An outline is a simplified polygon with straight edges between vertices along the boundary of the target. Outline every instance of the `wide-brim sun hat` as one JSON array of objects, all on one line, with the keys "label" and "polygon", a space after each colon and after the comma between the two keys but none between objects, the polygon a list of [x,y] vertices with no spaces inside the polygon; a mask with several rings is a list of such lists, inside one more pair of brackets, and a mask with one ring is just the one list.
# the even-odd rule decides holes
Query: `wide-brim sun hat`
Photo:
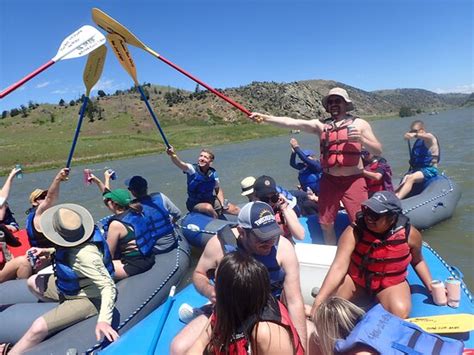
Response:
[{"label": "wide-brim sun hat", "polygon": [[354,106],[346,90],[342,88],[337,87],[332,89],[331,89],[327,95],[322,99],[322,104],[326,111],[328,110],[327,103],[328,98],[331,96],[338,96],[342,98],[346,103],[346,111],[350,111],[354,110]]},{"label": "wide-brim sun hat", "polygon": [[254,184],[256,180],[256,178],[252,176],[250,176],[243,179],[240,184],[241,184],[241,195],[243,196],[247,196],[253,193],[254,193]]},{"label": "wide-brim sun hat", "polygon": [[54,206],[48,209],[41,215],[40,224],[42,232],[46,238],[58,246],[67,247],[74,247],[81,244],[86,241],[91,237],[94,230],[94,221],[92,216],[88,210],[80,205],[67,203]]}]

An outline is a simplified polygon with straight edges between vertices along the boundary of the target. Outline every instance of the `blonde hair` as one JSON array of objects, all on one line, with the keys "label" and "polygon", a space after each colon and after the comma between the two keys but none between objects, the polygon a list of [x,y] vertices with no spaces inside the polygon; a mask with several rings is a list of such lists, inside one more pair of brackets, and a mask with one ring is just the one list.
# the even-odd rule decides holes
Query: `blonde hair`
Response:
[{"label": "blonde hair", "polygon": [[323,354],[328,355],[334,354],[334,347],[336,340],[346,338],[361,318],[366,312],[349,301],[339,297],[331,297],[321,304],[318,309],[314,321],[317,334],[318,334],[319,346]]}]

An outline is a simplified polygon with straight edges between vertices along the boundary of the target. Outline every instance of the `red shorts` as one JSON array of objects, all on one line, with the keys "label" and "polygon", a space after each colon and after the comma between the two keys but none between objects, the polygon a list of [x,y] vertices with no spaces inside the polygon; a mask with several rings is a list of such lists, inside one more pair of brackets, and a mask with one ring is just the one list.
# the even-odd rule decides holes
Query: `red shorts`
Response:
[{"label": "red shorts", "polygon": [[342,176],[335,176],[327,174],[323,174],[320,183],[319,206],[319,222],[326,225],[333,224],[336,218],[341,200],[349,216],[351,222],[354,222],[356,213],[361,210],[361,203],[368,199],[368,193],[365,179],[362,175]]}]

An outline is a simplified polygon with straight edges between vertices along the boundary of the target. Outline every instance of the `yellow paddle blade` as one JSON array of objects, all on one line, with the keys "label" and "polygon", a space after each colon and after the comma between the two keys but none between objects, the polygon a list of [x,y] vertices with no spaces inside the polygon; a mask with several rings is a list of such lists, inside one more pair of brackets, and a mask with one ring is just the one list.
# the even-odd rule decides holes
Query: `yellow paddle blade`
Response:
[{"label": "yellow paddle blade", "polygon": [[112,32],[107,35],[107,39],[120,63],[122,66],[128,73],[132,78],[135,84],[138,85],[138,83],[135,64],[134,63],[129,52],[125,42],[121,36]]},{"label": "yellow paddle blade", "polygon": [[449,333],[459,333],[468,332],[474,329],[474,314],[450,314],[448,315],[444,315],[421,317],[410,318],[405,320],[415,324],[419,326],[424,330],[431,333],[438,333],[442,334]]},{"label": "yellow paddle blade", "polygon": [[107,50],[106,46],[102,45],[89,54],[87,62],[84,71],[83,76],[83,80],[86,87],[86,96],[89,97],[90,92],[93,87],[98,81],[102,73],[105,61]]}]

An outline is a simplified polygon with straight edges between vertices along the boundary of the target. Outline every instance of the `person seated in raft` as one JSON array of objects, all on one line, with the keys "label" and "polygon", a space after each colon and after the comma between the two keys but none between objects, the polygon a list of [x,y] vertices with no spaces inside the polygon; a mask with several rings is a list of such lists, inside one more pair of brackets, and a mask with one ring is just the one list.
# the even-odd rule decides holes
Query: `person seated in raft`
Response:
[{"label": "person seated in raft", "polygon": [[[29,199],[32,207],[27,210],[26,227],[29,243],[32,248],[27,251],[34,251],[34,248],[46,248],[53,247],[53,244],[43,235],[40,224],[40,220],[43,212],[55,204],[58,198],[60,183],[68,178],[69,168],[63,168],[58,173],[53,180],[48,190],[36,189],[31,193]],[[25,279],[31,276],[33,273],[42,269],[50,264],[50,260],[45,257],[39,259],[33,270],[26,253],[24,256],[20,256],[8,261],[0,272],[0,282],[2,282],[16,278]]]},{"label": "person seated in raft", "polygon": [[[304,310],[303,298],[301,293],[299,265],[294,247],[288,239],[281,237],[281,230],[277,223],[271,205],[258,201],[249,203],[242,207],[238,216],[238,228],[223,227],[218,234],[209,240],[203,252],[193,273],[192,279],[197,291],[214,303],[216,302],[216,292],[215,287],[210,278],[212,273],[226,254],[235,251],[240,251],[248,254],[265,265],[270,275],[270,288],[273,295],[283,301],[287,307],[292,321],[304,347],[306,343],[306,324]],[[186,354],[208,322],[209,314],[201,314],[188,323],[173,340],[171,347],[171,354]],[[253,290],[247,287],[247,292],[252,294]]]},{"label": "person seated in raft", "polygon": [[13,168],[9,174],[3,186],[0,190],[0,227],[5,228],[12,233],[19,231],[19,226],[14,217],[13,213],[10,209],[8,203],[8,199],[12,183],[15,176],[21,172],[21,168]]},{"label": "person seated in raft", "polygon": [[375,156],[368,151],[364,150],[362,152],[362,158],[364,166],[363,174],[365,178],[368,190],[369,198],[376,192],[381,191],[394,191],[392,181],[392,171],[390,166],[385,158],[381,157]]},{"label": "person seated in raft", "polygon": [[[352,354],[356,355],[383,354],[430,354],[451,355],[462,354],[464,346],[461,341],[429,333],[412,323],[406,321],[386,311],[380,304],[374,307],[366,313],[360,308],[340,297],[331,297],[320,305],[313,320],[314,322],[310,332],[307,354]],[[379,322],[383,321],[384,326]]]},{"label": "person seated in raft", "polygon": [[48,257],[52,255],[55,265],[54,274],[34,275],[28,279],[28,285],[33,293],[39,298],[46,301],[60,301],[58,306],[35,320],[23,337],[10,349],[10,354],[22,354],[41,342],[47,337],[71,325],[95,315],[99,315],[95,331],[98,342],[103,335],[110,341],[116,340],[119,336],[111,326],[113,311],[117,294],[115,284],[112,279],[113,267],[107,245],[98,229],[94,224],[93,217],[84,207],[74,204],[61,204],[43,211],[40,223],[40,229],[44,237],[51,242],[52,248],[34,248],[36,257]]},{"label": "person seated in raft", "polygon": [[416,140],[410,150],[410,167],[402,182],[396,191],[396,195],[401,199],[405,198],[411,191],[414,184],[426,181],[437,176],[438,174],[438,165],[440,158],[440,149],[439,142],[436,136],[426,131],[424,122],[420,120],[417,120],[412,122],[410,129],[403,137],[408,141],[414,138]]},{"label": "person seated in raft", "polygon": [[256,200],[268,203],[273,209],[278,224],[279,224],[282,231],[282,235],[290,240],[293,237],[299,240],[303,240],[305,236],[304,228],[299,221],[296,212],[293,210],[296,205],[296,200],[292,205],[282,189],[277,187],[275,180],[269,176],[264,175],[257,178],[253,187]]},{"label": "person seated in raft", "polygon": [[188,353],[195,354],[209,353],[214,354],[259,354],[263,355],[284,354],[292,354],[303,355],[304,351],[297,332],[290,318],[287,308],[271,294],[269,273],[264,265],[246,253],[238,252],[232,252],[224,257],[220,262],[216,272],[215,285],[215,293],[216,299],[215,306],[210,318],[203,331]]},{"label": "person seated in raft", "polygon": [[[292,138],[290,141],[291,152],[290,159],[290,166],[297,170],[298,170],[298,178],[299,182],[298,191],[291,191],[291,193],[297,197],[300,208],[303,215],[312,215],[317,214],[318,210],[317,206],[319,191],[320,193],[320,180],[322,176],[322,170],[320,162],[315,157],[314,151],[310,150],[302,150],[299,145],[296,139]],[[301,161],[300,163],[296,163],[296,156],[298,156]]]},{"label": "person seated in raft", "polygon": [[187,175],[187,186],[188,198],[185,204],[189,212],[194,211],[206,214],[217,219],[219,214],[226,213],[237,215],[239,211],[238,207],[230,203],[227,206],[224,202],[224,192],[220,184],[218,175],[215,169],[211,166],[215,157],[212,151],[208,149],[202,149],[198,158],[197,163],[193,164],[183,162],[178,156],[173,147],[167,148],[167,153],[170,157],[172,162]]},{"label": "person seated in raft", "polygon": [[313,318],[321,303],[333,294],[349,300],[367,304],[374,299],[383,305],[385,309],[401,318],[407,318],[411,309],[411,299],[410,288],[406,278],[408,265],[411,264],[428,291],[431,292],[431,274],[422,254],[422,237],[419,231],[409,223],[409,219],[403,214],[400,201],[392,192],[382,191],[376,193],[369,199],[362,203],[362,211],[358,214],[354,224],[346,228],[339,240],[335,258],[314,301],[311,311]]}]

